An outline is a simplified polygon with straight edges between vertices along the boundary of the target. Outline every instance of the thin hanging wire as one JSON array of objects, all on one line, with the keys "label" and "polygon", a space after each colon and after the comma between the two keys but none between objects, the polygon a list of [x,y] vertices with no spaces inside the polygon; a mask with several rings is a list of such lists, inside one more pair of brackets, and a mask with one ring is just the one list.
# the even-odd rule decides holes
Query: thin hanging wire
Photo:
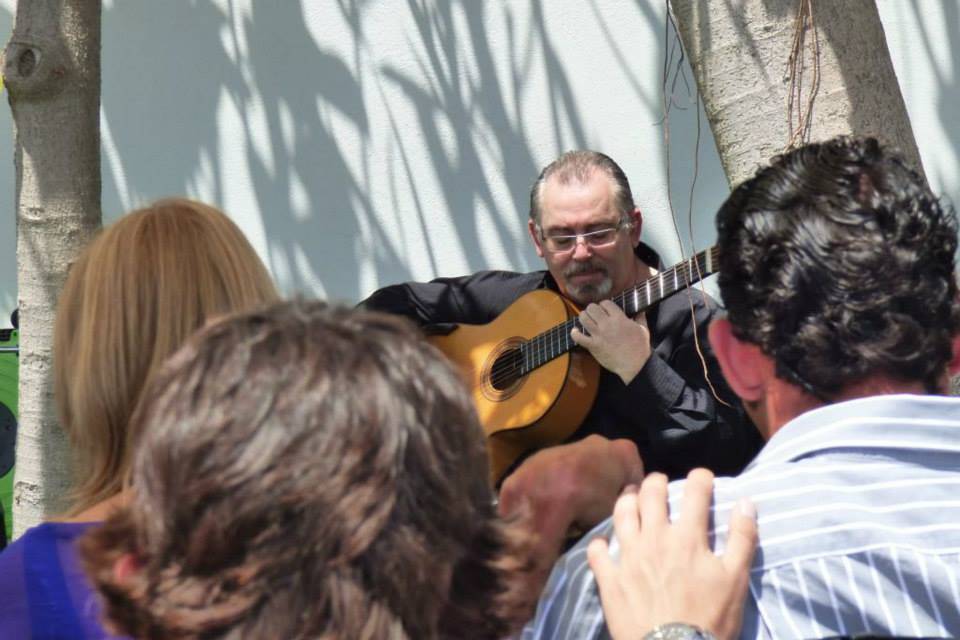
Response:
[{"label": "thin hanging wire", "polygon": [[[787,104],[787,119],[788,139],[785,151],[809,142],[812,127],[814,106],[820,83],[820,52],[818,32],[814,21],[812,0],[799,0],[791,51],[788,61],[790,85]],[[805,105],[803,96],[804,84],[803,80],[806,64],[805,46],[808,31],[813,34],[809,44],[812,61],[811,78]]]},{"label": "thin hanging wire", "polygon": [[[665,54],[662,82],[663,121],[668,203],[681,253],[685,257],[684,244],[680,233],[671,193],[671,174],[669,104],[675,104],[674,95],[677,75],[683,76],[688,93],[688,99],[693,97],[697,124],[694,151],[694,170],[690,186],[687,218],[692,254],[696,253],[693,231],[693,213],[695,186],[699,171],[699,151],[701,132],[699,89],[695,89],[691,92],[690,85],[686,81],[684,63],[685,53],[675,19],[671,0],[665,0],[665,47],[669,52],[671,35],[674,37],[675,46],[679,46],[680,57],[673,66],[671,53]],[[701,364],[704,378],[714,398],[725,406],[731,406],[718,395],[712,382],[704,353],[700,343],[696,320],[692,294],[688,294],[688,298],[695,349]],[[671,65],[674,69],[674,80],[671,85],[670,97],[668,102],[667,95],[668,78]],[[702,285],[699,289],[706,307],[706,293]],[[698,262],[694,260],[699,281],[702,277]]]}]

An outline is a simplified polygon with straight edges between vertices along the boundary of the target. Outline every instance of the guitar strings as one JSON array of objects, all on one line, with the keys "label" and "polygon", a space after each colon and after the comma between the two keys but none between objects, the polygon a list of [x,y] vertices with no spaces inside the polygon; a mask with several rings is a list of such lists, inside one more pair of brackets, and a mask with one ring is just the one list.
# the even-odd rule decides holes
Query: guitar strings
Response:
[{"label": "guitar strings", "polygon": [[[531,371],[562,355],[571,349],[570,330],[575,327],[580,328],[576,317],[558,325],[530,339],[520,343],[516,348],[504,352],[495,362],[491,368],[490,383],[496,388],[503,388]],[[716,262],[718,250],[715,246],[661,273],[661,299],[691,285],[695,272],[697,281],[703,277],[708,259],[712,262]],[[620,308],[625,308],[628,294],[622,293],[612,299]],[[664,275],[668,281],[673,279],[673,285],[663,288]],[[529,358],[531,346],[536,349],[535,356]],[[681,275],[684,286],[679,286]],[[545,357],[541,362],[540,353]],[[561,347],[560,340],[565,341]]]},{"label": "guitar strings", "polygon": [[[543,333],[522,343],[516,348],[506,352],[496,361],[491,369],[491,383],[496,389],[506,385],[508,379],[521,377],[530,372],[523,369],[527,366],[527,356],[531,345],[535,346],[537,356],[531,359],[530,371],[543,365],[570,350],[569,331],[579,323],[574,319],[555,326]],[[702,272],[707,266],[700,263],[707,260],[706,251],[666,271],[661,275],[673,278],[674,284],[666,289],[662,286],[665,279],[661,278],[661,299],[680,290],[678,278],[682,275],[685,289],[689,284],[695,268],[698,279],[702,278]],[[612,299],[623,309],[629,296],[625,292]],[[716,255],[716,246],[709,250],[714,260]],[[564,345],[560,346],[559,339],[564,339]],[[541,353],[546,357],[539,362]],[[503,364],[509,360],[510,364]],[[525,353],[524,347],[528,348]]]}]

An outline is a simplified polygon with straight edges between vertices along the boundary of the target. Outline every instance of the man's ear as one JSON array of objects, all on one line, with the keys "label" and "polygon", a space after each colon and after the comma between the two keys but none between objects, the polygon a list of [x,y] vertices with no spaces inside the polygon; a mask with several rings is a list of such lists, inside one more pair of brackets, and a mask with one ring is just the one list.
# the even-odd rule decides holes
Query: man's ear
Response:
[{"label": "man's ear", "polygon": [[643,221],[642,212],[638,207],[635,207],[633,211],[629,215],[632,225],[630,232],[631,246],[636,247],[640,240]]},{"label": "man's ear", "polygon": [[948,372],[951,377],[960,374],[960,335],[958,335],[953,338],[952,345],[952,358],[948,366]]},{"label": "man's ear", "polygon": [[726,318],[712,320],[708,330],[710,343],[728,385],[745,403],[760,400],[764,394],[768,378],[773,375],[773,361],[756,345],[741,341],[733,334],[732,325]]},{"label": "man's ear", "polygon": [[528,231],[534,243],[536,251],[539,257],[544,258],[544,252],[541,243],[541,239],[537,225],[532,218],[528,222]]}]

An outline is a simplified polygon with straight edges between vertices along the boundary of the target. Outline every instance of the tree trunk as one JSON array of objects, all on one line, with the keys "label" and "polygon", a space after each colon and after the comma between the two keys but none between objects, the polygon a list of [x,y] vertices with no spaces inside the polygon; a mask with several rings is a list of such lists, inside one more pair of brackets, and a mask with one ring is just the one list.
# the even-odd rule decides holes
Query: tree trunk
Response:
[{"label": "tree trunk", "polygon": [[[731,187],[752,176],[756,169],[789,145],[795,130],[788,121],[788,100],[792,90],[790,56],[795,44],[797,15],[806,0],[670,0],[679,32],[693,70],[727,178]],[[875,0],[816,0],[810,3],[816,36],[808,27],[804,33],[804,68],[799,83],[801,95],[793,106],[804,110],[812,90],[816,94],[804,139],[815,142],[844,133],[873,136],[898,147],[922,173],[922,164],[887,45]],[[819,44],[818,86],[813,87],[814,60],[813,47]],[[960,396],[960,375],[951,379],[951,394]]]},{"label": "tree trunk", "polygon": [[100,188],[99,110],[100,94],[100,0],[19,0],[11,39],[4,52],[3,72],[15,126],[18,286],[20,327],[19,420],[14,488],[14,537],[61,509],[70,478],[69,457],[65,434],[57,423],[52,390],[52,340],[56,301],[71,262],[100,224]]},{"label": "tree trunk", "polygon": [[809,141],[823,140],[842,133],[873,136],[895,145],[922,170],[919,154],[888,50],[875,0],[742,0],[671,0],[681,38],[693,69],[730,186],[738,184],[788,146],[794,128],[788,125],[788,99],[791,92],[790,55],[795,43],[797,14],[805,4],[810,7],[816,32],[807,28],[803,33],[804,70],[796,76],[803,91],[800,99],[794,101],[795,109],[806,110],[815,72],[813,46],[819,44],[819,85],[806,134]]}]

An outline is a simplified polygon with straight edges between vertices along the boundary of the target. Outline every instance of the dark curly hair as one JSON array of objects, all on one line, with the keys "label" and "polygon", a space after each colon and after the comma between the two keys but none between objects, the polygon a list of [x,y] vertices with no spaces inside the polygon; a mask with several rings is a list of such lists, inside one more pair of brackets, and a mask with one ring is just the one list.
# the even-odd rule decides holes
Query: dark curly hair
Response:
[{"label": "dark curly hair", "polygon": [[[80,541],[86,570],[105,601],[105,616],[112,629],[140,638],[404,638],[503,638],[531,615],[537,592],[528,592],[524,581],[531,568],[520,529],[497,520],[488,479],[486,449],[471,400],[451,367],[405,320],[380,314],[325,307],[322,303],[293,302],[223,320],[201,331],[166,364],[147,390],[144,408],[134,416],[143,435],[134,464],[132,503]],[[133,557],[138,568],[125,578],[114,574],[117,560]]]},{"label": "dark curly hair", "polygon": [[923,384],[932,393],[951,358],[951,340],[960,328],[960,316],[954,270],[958,228],[954,212],[931,193],[924,180],[898,153],[885,148],[872,138],[839,137],[822,143],[811,144],[774,158],[772,164],[736,188],[717,214],[720,267],[719,286],[736,337],[757,345],[776,362],[777,377],[799,385],[823,401],[833,397],[847,385],[874,374]]}]

